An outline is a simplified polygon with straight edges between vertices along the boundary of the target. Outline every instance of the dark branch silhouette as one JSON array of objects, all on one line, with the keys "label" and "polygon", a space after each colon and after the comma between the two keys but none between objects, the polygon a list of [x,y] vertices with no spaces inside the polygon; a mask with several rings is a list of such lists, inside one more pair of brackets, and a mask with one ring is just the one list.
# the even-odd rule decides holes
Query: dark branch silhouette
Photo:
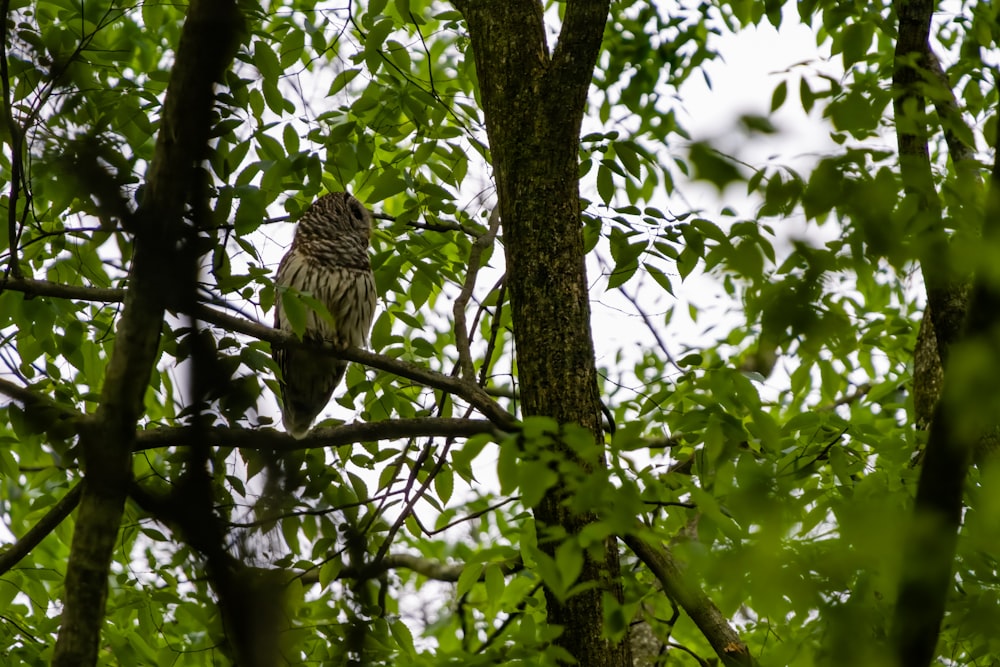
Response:
[{"label": "dark branch silhouette", "polygon": [[70,514],[78,505],[83,489],[83,482],[77,484],[58,501],[50,509],[43,517],[16,542],[0,552],[0,575],[7,572],[26,556]]}]

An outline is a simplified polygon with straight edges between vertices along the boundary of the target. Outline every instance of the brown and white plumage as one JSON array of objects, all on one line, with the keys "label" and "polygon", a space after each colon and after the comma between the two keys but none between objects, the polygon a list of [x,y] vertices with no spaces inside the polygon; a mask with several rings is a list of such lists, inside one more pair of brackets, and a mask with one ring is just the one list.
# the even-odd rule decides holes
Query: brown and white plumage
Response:
[{"label": "brown and white plumage", "polygon": [[[308,311],[304,340],[329,342],[339,347],[364,346],[367,342],[376,302],[376,291],[368,252],[372,222],[372,215],[356,198],[345,192],[335,192],[319,198],[306,211],[298,223],[291,247],[279,264],[275,285],[311,295],[326,307],[331,316],[332,322],[313,310]],[[346,371],[347,362],[322,356],[308,350],[290,349],[275,349],[273,355],[281,371],[282,411],[285,429],[296,438],[305,437],[315,419],[327,404]],[[282,305],[282,290],[278,288],[275,307],[275,327],[283,331],[293,331]]]}]

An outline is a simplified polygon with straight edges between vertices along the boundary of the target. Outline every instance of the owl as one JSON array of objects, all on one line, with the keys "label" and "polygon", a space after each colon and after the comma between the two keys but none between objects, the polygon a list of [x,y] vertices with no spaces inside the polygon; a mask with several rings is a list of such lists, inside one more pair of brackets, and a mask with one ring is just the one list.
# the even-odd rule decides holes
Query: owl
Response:
[{"label": "owl", "polygon": [[[337,347],[364,346],[367,342],[376,303],[376,290],[368,252],[372,226],[372,215],[355,197],[345,192],[334,192],[317,199],[299,220],[291,246],[279,265],[276,277],[275,327],[286,332],[292,331],[282,304],[283,293],[288,290],[312,296],[327,308],[330,319],[308,307],[304,340],[315,342],[325,341]],[[307,434],[314,420],[327,404],[346,370],[347,362],[320,355],[310,350],[275,348],[272,353],[281,372],[282,410],[284,428],[295,438],[302,438]]]}]

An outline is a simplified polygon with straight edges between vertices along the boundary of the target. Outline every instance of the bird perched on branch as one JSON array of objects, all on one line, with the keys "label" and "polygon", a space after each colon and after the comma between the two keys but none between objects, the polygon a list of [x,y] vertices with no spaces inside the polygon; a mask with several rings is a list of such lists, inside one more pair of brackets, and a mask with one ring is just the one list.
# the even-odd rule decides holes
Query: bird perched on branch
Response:
[{"label": "bird perched on branch", "polygon": [[[280,263],[276,278],[275,328],[291,333],[296,316],[305,318],[303,341],[328,342],[339,348],[366,345],[376,304],[376,290],[368,252],[372,226],[372,214],[355,197],[345,192],[334,192],[317,199],[299,220],[291,247]],[[304,438],[317,416],[327,404],[346,371],[347,362],[321,355],[308,349],[273,349],[273,356],[281,372],[282,410],[284,428],[295,438]]]}]

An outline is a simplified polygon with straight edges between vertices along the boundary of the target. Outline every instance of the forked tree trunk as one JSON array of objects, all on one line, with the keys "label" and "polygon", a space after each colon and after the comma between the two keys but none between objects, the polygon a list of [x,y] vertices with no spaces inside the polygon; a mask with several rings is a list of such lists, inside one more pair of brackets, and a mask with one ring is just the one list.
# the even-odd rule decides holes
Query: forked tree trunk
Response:
[{"label": "forked tree trunk", "polygon": [[[455,0],[468,22],[498,190],[523,414],[548,416],[563,424],[580,424],[592,433],[596,443],[603,446],[600,403],[591,330],[579,196],[579,136],[589,88],[609,9],[608,0],[579,0],[567,3],[558,42],[551,54],[546,43],[542,4],[536,0]],[[557,643],[574,655],[579,664],[597,667],[620,667],[631,664],[627,642],[613,644],[603,638],[602,596],[607,592],[621,597],[617,545],[610,539],[600,560],[587,559],[580,580],[600,584],[562,601],[547,591],[548,622],[564,629]],[[592,517],[572,514],[561,502],[564,489],[557,484],[534,509],[541,544],[547,527],[560,527],[575,535]],[[551,552],[556,544],[542,546]]]}]

